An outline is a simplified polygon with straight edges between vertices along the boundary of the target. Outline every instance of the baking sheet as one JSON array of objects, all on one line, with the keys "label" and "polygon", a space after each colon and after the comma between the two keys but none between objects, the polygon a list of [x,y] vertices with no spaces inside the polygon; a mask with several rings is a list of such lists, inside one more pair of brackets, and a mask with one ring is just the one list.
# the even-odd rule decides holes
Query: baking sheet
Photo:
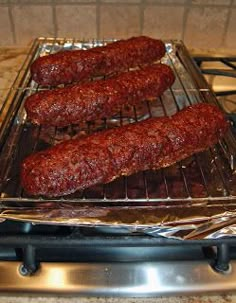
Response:
[{"label": "baking sheet", "polygon": [[193,64],[184,45],[178,41],[170,41],[166,42],[167,55],[161,61],[170,65],[176,74],[176,80],[172,88],[166,91],[162,97],[152,102],[145,101],[137,108],[125,107],[111,119],[105,119],[60,129],[33,126],[28,122],[24,107],[24,101],[29,95],[41,90],[50,88],[38,86],[30,77],[29,66],[36,57],[65,49],[87,48],[105,43],[104,41],[81,41],[57,39],[38,39],[32,48],[27,61],[22,69],[24,73],[19,76],[6,103],[13,105],[4,118],[8,123],[8,127],[4,123],[0,130],[1,140],[6,134],[0,158],[2,169],[0,173],[1,181],[1,209],[0,218],[34,222],[38,224],[52,224],[97,226],[106,226],[107,232],[111,228],[124,228],[131,232],[137,231],[156,236],[173,237],[183,239],[201,239],[209,237],[235,236],[236,211],[235,206],[236,199],[235,156],[235,139],[231,132],[213,148],[178,163],[172,167],[155,171],[141,172],[132,176],[120,178],[106,185],[98,185],[83,191],[64,197],[48,199],[41,197],[29,197],[20,186],[19,169],[21,161],[31,152],[43,149],[67,139],[86,135],[86,134],[142,120],[152,116],[158,117],[173,114],[184,107],[199,102],[206,102],[217,103],[216,99],[201,75]]}]

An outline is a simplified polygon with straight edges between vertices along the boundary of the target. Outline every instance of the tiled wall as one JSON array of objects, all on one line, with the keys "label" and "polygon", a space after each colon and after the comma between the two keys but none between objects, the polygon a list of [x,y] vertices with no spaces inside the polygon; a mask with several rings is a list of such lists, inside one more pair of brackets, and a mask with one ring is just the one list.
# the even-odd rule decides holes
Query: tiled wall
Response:
[{"label": "tiled wall", "polygon": [[0,0],[0,45],[24,45],[29,44],[32,39],[38,36],[89,38],[123,38],[135,35],[143,34],[161,38],[167,38],[182,39],[188,47],[209,48],[214,48],[223,47],[236,49],[236,0],[154,0],[130,0],[126,1],[118,0],[28,0]]}]

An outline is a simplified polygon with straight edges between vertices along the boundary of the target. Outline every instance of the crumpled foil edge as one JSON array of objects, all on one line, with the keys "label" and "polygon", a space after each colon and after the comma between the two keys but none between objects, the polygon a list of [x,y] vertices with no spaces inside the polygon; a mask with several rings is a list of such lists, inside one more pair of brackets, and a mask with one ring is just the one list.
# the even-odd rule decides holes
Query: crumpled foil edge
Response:
[{"label": "crumpled foil edge", "polygon": [[124,230],[128,233],[139,233],[148,235],[154,237],[161,237],[185,240],[204,239],[216,239],[224,237],[232,237],[236,235],[236,209],[234,205],[229,206],[222,212],[217,212],[218,206],[207,206],[195,207],[196,213],[192,212],[193,208],[189,208],[190,213],[188,213],[188,207],[178,207],[165,209],[154,207],[138,207],[134,209],[130,207],[81,207],[71,208],[71,205],[65,204],[57,208],[53,207],[51,208],[40,207],[36,208],[10,209],[1,210],[0,219],[2,222],[7,219],[26,222],[30,222],[34,224],[60,225],[73,226],[81,226],[103,228],[103,232],[108,233],[115,230]]}]

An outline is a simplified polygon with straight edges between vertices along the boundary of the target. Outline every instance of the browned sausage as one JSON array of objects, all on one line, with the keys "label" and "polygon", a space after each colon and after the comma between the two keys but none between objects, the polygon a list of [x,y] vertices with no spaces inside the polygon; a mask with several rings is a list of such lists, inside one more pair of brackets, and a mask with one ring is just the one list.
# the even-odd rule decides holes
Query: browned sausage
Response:
[{"label": "browned sausage", "polygon": [[163,57],[165,53],[165,44],[160,40],[154,39],[143,36],[138,37],[134,37],[127,40],[121,40],[116,42],[110,43],[106,46],[93,48],[86,50],[63,51],[36,59],[31,67],[32,78],[38,83],[42,85],[48,85],[55,86],[61,84],[69,84],[69,83],[82,81],[98,75],[107,75],[116,72],[124,71],[130,68],[153,63]]},{"label": "browned sausage", "polygon": [[206,149],[216,143],[221,136],[223,136],[228,128],[228,124],[220,110],[216,106],[202,103],[188,107],[171,117],[155,118],[148,119],[144,121],[97,133],[82,139],[70,140],[45,150],[31,155],[23,161],[21,172],[21,179],[24,189],[30,194],[36,195],[55,196],[65,195],[91,186],[100,183],[107,183],[123,175],[130,175],[136,172],[151,169],[157,169],[171,165],[195,153]]},{"label": "browned sausage", "polygon": [[135,105],[148,98],[152,98],[160,96],[163,92],[173,84],[175,77],[170,67],[163,64],[155,64],[144,69],[121,74],[111,79],[95,81],[87,84],[77,84],[72,87],[62,88],[50,91],[42,91],[27,98],[25,105],[28,117],[33,123],[37,124],[59,126],[66,126],[70,124],[77,124],[82,121],[88,121],[111,116],[117,112],[123,105]]}]

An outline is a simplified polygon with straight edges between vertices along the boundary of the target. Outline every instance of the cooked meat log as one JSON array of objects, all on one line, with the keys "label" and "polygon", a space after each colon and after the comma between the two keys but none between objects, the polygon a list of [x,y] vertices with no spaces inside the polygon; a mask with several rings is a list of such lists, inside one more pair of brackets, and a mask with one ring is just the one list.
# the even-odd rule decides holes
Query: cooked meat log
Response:
[{"label": "cooked meat log", "polygon": [[26,101],[25,106],[29,120],[36,124],[59,126],[66,126],[70,124],[77,124],[82,121],[88,121],[111,116],[117,112],[124,105],[135,105],[148,98],[152,98],[160,96],[163,92],[173,84],[175,77],[170,67],[163,64],[156,64],[141,70],[133,71],[121,74],[111,79],[95,81],[90,83],[77,85],[70,87],[53,90],[43,91],[30,96]]},{"label": "cooked meat log", "polygon": [[150,64],[164,56],[165,52],[165,46],[162,41],[143,36],[138,37],[134,37],[127,40],[122,40],[108,44],[102,47],[97,47],[86,50],[63,51],[36,59],[31,67],[32,78],[38,83],[42,85],[50,85],[55,86],[61,84],[68,84],[72,82],[90,79],[88,78],[99,75],[106,75],[126,70],[129,68]]},{"label": "cooked meat log", "polygon": [[157,169],[171,165],[197,152],[203,151],[217,142],[219,138],[223,136],[228,128],[228,124],[220,110],[216,106],[208,104],[202,103],[185,108],[171,117],[156,118],[152,118],[133,124],[126,125],[118,128],[107,130],[93,134],[85,138],[69,140],[43,151],[31,155],[23,161],[21,172],[21,177],[22,185],[27,192],[32,195],[55,196],[65,195],[101,183],[107,183],[123,175],[127,176],[139,171],[151,169]]}]

